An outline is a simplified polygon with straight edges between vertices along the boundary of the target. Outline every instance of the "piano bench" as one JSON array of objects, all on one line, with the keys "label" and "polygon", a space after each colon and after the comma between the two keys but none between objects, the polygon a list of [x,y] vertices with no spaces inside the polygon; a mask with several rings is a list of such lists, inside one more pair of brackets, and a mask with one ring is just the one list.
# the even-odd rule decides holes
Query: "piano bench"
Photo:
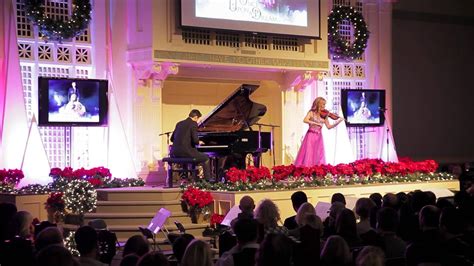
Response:
[{"label": "piano bench", "polygon": [[[188,179],[190,174],[194,181],[196,181],[198,172],[197,165],[198,163],[195,158],[181,157],[166,157],[161,160],[168,164],[167,176],[167,182],[168,188],[173,188],[173,174],[178,173],[181,177],[183,173]],[[179,169],[174,169],[172,165],[176,165]]]}]

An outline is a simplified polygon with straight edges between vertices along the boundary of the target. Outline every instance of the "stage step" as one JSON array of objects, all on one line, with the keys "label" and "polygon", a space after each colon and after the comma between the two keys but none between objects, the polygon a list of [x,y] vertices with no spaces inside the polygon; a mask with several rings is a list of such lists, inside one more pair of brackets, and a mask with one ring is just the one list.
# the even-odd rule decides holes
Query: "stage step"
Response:
[{"label": "stage step", "polygon": [[137,201],[133,200],[128,200],[124,201],[126,198],[122,198],[122,201],[117,200],[111,201],[97,201],[97,207],[95,211],[97,213],[119,213],[117,212],[126,213],[156,213],[161,208],[165,208],[172,212],[182,212],[181,204],[181,200],[171,200],[163,201],[165,200],[155,201],[149,201],[141,200]]},{"label": "stage step", "polygon": [[160,187],[127,187],[125,188],[117,188],[97,189],[97,196],[98,200],[103,201],[122,201],[126,199],[130,201],[160,201],[181,200],[181,188],[170,188],[168,189]]},{"label": "stage step", "polygon": [[[151,221],[155,214],[155,212],[139,213],[129,213],[119,212],[117,213],[89,213],[85,214],[84,219],[84,223],[87,224],[91,220],[96,219],[100,219],[104,220],[107,226],[121,225],[140,224],[147,224]],[[191,224],[191,219],[186,213],[180,212],[172,212],[172,215],[166,220],[166,224],[169,225],[174,226],[174,222],[178,221],[183,224]]]},{"label": "stage step", "polygon": [[[127,239],[134,235],[142,235],[138,228],[139,226],[146,227],[146,225],[141,225],[122,225],[108,226],[108,229],[116,234],[117,238],[122,239]],[[202,236],[202,233],[209,224],[205,223],[206,224],[183,224],[184,228],[186,229],[186,233],[192,234],[196,237],[198,236]],[[178,229],[174,225],[170,225],[166,228],[170,231],[168,232],[179,233]],[[159,233],[157,237],[163,237],[163,233]]]}]

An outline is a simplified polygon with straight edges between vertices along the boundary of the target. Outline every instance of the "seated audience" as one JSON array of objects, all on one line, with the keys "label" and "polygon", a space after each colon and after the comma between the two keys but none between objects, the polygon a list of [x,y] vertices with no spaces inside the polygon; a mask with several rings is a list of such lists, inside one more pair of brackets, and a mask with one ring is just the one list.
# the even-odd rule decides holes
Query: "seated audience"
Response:
[{"label": "seated audience", "polygon": [[140,257],[135,254],[130,254],[126,256],[121,260],[119,265],[122,266],[136,266],[140,258]]},{"label": "seated audience", "polygon": [[439,226],[442,237],[441,250],[445,253],[443,259],[445,264],[450,261],[454,262],[455,261],[459,264],[469,265],[474,263],[474,247],[472,244],[473,239],[471,239],[471,244],[469,241],[465,241],[464,234],[463,234],[466,227],[466,223],[461,215],[460,211],[451,207],[443,209],[440,216]]},{"label": "seated audience", "polygon": [[57,245],[64,245],[63,238],[62,234],[57,227],[48,227],[39,232],[35,240],[35,244],[36,252],[38,252],[50,245],[56,244]]},{"label": "seated audience", "polygon": [[323,238],[326,238],[332,235],[336,234],[336,219],[340,212],[345,209],[345,205],[343,203],[339,202],[334,202],[333,204],[332,202],[329,212],[329,216],[324,220],[323,225],[324,229]]},{"label": "seated audience", "polygon": [[294,242],[284,234],[269,233],[265,237],[261,243],[258,251],[257,258],[256,266],[265,266],[269,265],[276,266],[284,266],[293,265],[292,255]]},{"label": "seated audience", "polygon": [[[307,202],[307,198],[306,194],[302,191],[297,191],[292,194],[291,199],[293,208],[295,212],[298,212],[298,210],[302,204]],[[298,225],[295,219],[296,215],[295,215],[285,219],[284,224],[285,227],[289,230],[295,229],[299,226]]]},{"label": "seated audience", "polygon": [[256,208],[255,216],[256,220],[260,223],[260,231],[264,231],[259,233],[259,243],[267,234],[274,233],[278,233],[287,235],[288,231],[285,227],[277,225],[280,220],[280,215],[278,207],[276,206],[274,202],[268,199],[266,199],[261,201],[260,205]]},{"label": "seated audience", "polygon": [[180,264],[185,251],[188,245],[194,240],[194,236],[190,234],[185,233],[177,238],[172,244],[173,253],[178,263],[179,264]]},{"label": "seated audience", "polygon": [[201,240],[193,239],[186,249],[181,262],[180,266],[194,266],[198,265],[203,266],[213,266],[213,261],[211,251],[209,244]]},{"label": "seated audience", "polygon": [[398,210],[398,199],[396,195],[392,193],[388,193],[384,195],[382,199],[382,208],[384,207],[388,207],[392,208],[396,210]]},{"label": "seated audience", "polygon": [[345,196],[341,193],[334,193],[331,198],[331,204],[336,203],[334,202],[339,202],[343,204],[345,208],[346,202]]},{"label": "seated audience", "polygon": [[320,255],[321,265],[326,266],[342,266],[351,265],[352,261],[352,256],[349,247],[344,239],[338,235],[334,235],[329,237],[326,242],[322,250]]},{"label": "seated audience", "polygon": [[[146,254],[140,258],[136,265],[139,266],[169,266],[169,263],[167,259],[161,252],[155,251]],[[196,264],[194,265],[198,265],[200,264]]]},{"label": "seated audience", "polygon": [[359,198],[356,203],[355,207],[355,211],[358,216],[360,220],[357,224],[357,234],[360,236],[370,231],[374,231],[374,228],[371,227],[370,222],[370,214],[376,205],[375,204],[371,199],[367,198]]},{"label": "seated audience", "polygon": [[247,196],[242,197],[239,203],[239,208],[241,211],[236,218],[233,219],[230,224],[233,229],[233,226],[237,220],[242,218],[247,219],[253,219],[254,217],[254,213],[255,205],[254,201],[252,197],[245,195]]},{"label": "seated audience", "polygon": [[289,231],[289,235],[290,235],[298,239],[299,239],[301,234],[300,231],[301,228],[307,225],[314,229],[318,231],[318,235],[320,236],[323,232],[323,225],[321,220],[318,215],[317,217],[314,207],[309,203],[307,202],[302,204],[298,210],[295,220],[298,226],[298,227],[294,229]]},{"label": "seated audience", "polygon": [[1,202],[0,205],[0,242],[2,242],[8,238],[8,231],[10,223],[13,217],[17,212],[17,208],[14,204],[5,202]]},{"label": "seated audience", "polygon": [[12,217],[9,228],[8,232],[8,236],[7,239],[10,239],[16,236],[18,236],[25,239],[33,239],[34,233],[33,217],[32,216],[29,212],[23,211],[19,211]]},{"label": "seated audience", "polygon": [[343,209],[339,214],[336,219],[336,234],[344,238],[350,248],[361,246],[363,241],[358,237],[357,232],[356,220],[353,211],[347,209]]},{"label": "seated audience", "polygon": [[[62,245],[50,245],[41,250],[38,254],[36,260],[37,261],[36,265],[39,266],[74,266],[76,265],[72,255],[67,248]],[[20,265],[22,264],[17,264]]]},{"label": "seated audience", "polygon": [[371,212],[370,222],[372,228],[376,228],[376,223],[377,217],[376,215],[378,211],[381,207],[382,203],[382,195],[379,193],[372,193],[369,197],[375,204],[376,205],[372,211]]},{"label": "seated audience", "polygon": [[394,258],[405,257],[406,243],[396,235],[398,220],[398,214],[393,208],[385,207],[380,209],[377,217],[378,245],[384,250],[386,259]]},{"label": "seated audience", "polygon": [[216,266],[251,265],[255,265],[255,255],[259,247],[257,240],[257,236],[258,222],[253,219],[241,219],[236,222],[234,227],[234,231],[236,235],[237,239],[237,244],[231,249],[223,254],[217,262]]},{"label": "seated audience", "polygon": [[366,246],[361,250],[356,259],[356,266],[384,266],[385,264],[385,258],[384,253],[380,248],[373,246]]},{"label": "seated audience", "polygon": [[77,249],[81,256],[77,259],[79,265],[89,266],[91,265],[98,266],[107,265],[102,263],[97,259],[98,255],[98,238],[97,233],[93,227],[89,226],[82,226],[75,232],[74,238],[76,245]]}]

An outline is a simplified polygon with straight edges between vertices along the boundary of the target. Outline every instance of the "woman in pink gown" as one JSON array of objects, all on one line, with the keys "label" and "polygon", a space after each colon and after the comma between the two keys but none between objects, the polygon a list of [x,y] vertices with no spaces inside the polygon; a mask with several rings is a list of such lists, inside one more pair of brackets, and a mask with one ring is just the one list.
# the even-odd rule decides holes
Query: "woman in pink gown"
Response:
[{"label": "woman in pink gown", "polygon": [[334,124],[330,124],[327,115],[324,119],[321,115],[321,110],[325,110],[326,100],[321,97],[317,97],[313,102],[311,110],[309,111],[304,119],[304,123],[309,124],[309,128],[303,140],[299,151],[294,163],[297,166],[311,166],[325,164],[325,154],[323,138],[321,131],[324,124],[329,129],[336,127],[340,122],[344,120],[343,118],[338,119]]}]

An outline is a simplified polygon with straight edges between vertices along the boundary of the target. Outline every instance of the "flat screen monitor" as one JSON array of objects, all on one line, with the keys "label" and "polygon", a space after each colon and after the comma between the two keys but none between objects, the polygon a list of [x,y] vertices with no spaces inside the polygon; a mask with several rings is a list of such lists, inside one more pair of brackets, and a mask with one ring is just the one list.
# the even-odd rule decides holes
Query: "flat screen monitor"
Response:
[{"label": "flat screen monitor", "polygon": [[108,98],[107,94],[108,88],[108,80],[88,79],[56,78],[43,77],[39,77],[38,81],[39,117],[39,126],[106,126],[108,121],[107,117],[108,113]]},{"label": "flat screen monitor", "polygon": [[186,27],[208,28],[235,31],[239,31],[257,33],[267,33],[281,35],[303,36],[313,38],[321,38],[320,17],[320,0],[181,0],[181,26]]},{"label": "flat screen monitor", "polygon": [[382,126],[385,121],[385,90],[367,89],[346,89],[341,91],[341,105],[347,126]]}]

